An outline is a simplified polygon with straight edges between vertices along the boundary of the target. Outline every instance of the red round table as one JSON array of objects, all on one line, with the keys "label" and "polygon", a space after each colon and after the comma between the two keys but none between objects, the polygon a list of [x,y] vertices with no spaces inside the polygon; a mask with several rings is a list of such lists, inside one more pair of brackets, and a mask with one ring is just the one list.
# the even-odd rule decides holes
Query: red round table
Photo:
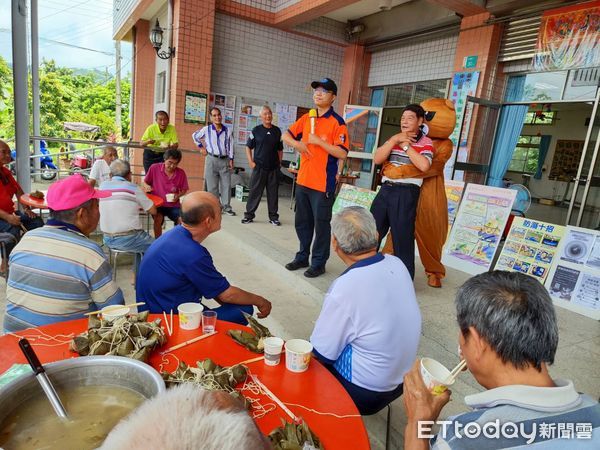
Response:
[{"label": "red round table", "polygon": [[45,197],[42,199],[31,197],[30,194],[22,194],[19,198],[19,202],[24,205],[28,206],[35,209],[48,209],[46,202],[46,192],[42,191]]},{"label": "red round table", "polygon": [[161,207],[165,200],[161,197],[157,195],[149,193],[146,193],[146,195],[149,199],[153,201],[155,207]]},{"label": "red round table", "polygon": [[[266,366],[262,360],[246,364],[250,371],[254,375],[297,416],[302,417],[321,440],[326,449],[369,449],[368,435],[361,418],[353,402],[342,386],[326,368],[313,358],[307,371],[303,373],[294,373],[285,369],[285,356],[283,355],[279,366]],[[197,360],[210,358],[219,365],[228,366],[260,356],[235,343],[225,332],[229,329],[246,329],[246,327],[228,322],[218,321],[216,334],[171,352],[181,361],[194,366]],[[46,363],[79,356],[69,350],[68,345],[46,346],[48,342],[31,338],[40,334],[38,330],[52,336],[70,334],[78,334],[86,331],[87,319],[58,323],[24,331],[14,334],[27,336],[42,363]],[[18,339],[11,335],[0,336],[0,374],[5,372],[13,363],[27,363],[18,346]],[[160,351],[194,338],[201,334],[201,330],[180,330],[176,314],[173,320],[173,332],[165,346],[154,351],[148,363],[158,370],[163,358]],[[281,424],[281,418],[292,421],[281,408],[277,408],[256,421],[262,432],[266,435]],[[169,359],[163,370],[172,371],[176,369],[177,363],[175,358],[166,355]],[[330,415],[322,415],[290,404],[298,404],[322,413],[356,416],[340,418]],[[262,404],[273,403],[268,397],[259,396]],[[150,319],[163,318],[158,315],[150,315]]]}]

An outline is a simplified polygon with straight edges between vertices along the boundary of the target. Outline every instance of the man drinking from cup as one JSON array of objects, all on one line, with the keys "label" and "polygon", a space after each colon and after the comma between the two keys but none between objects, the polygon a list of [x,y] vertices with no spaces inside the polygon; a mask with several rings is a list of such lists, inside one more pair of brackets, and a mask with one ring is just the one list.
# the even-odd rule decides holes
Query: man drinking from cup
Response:
[{"label": "man drinking from cup", "polygon": [[[530,444],[536,449],[581,448],[600,448],[600,407],[595,400],[576,391],[572,381],[551,378],[547,366],[553,363],[558,343],[558,326],[552,301],[546,289],[534,278],[517,272],[496,271],[481,274],[470,279],[459,289],[455,300],[459,330],[459,348],[469,370],[486,391],[465,397],[465,403],[476,411],[449,418],[436,436],[430,436],[432,425],[452,394],[447,390],[435,396],[424,384],[418,359],[404,379],[404,401],[408,419],[404,436],[406,449],[489,449],[522,448]],[[586,427],[585,440],[575,440],[575,429]],[[571,425],[572,434],[556,432],[556,424],[565,426]],[[500,427],[496,435],[494,427]],[[545,435],[543,427],[549,430]]]}]

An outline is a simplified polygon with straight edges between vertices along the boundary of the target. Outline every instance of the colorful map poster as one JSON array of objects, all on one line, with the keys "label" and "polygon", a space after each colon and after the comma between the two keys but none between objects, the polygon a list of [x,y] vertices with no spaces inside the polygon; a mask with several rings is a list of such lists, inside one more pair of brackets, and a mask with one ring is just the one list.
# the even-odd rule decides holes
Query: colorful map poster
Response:
[{"label": "colorful map poster", "polygon": [[516,191],[512,190],[475,184],[468,184],[465,190],[448,240],[446,244],[443,259],[444,264],[471,274],[476,274],[488,271],[492,263],[516,196]]},{"label": "colorful map poster", "polygon": [[207,94],[188,91],[185,92],[185,101],[184,122],[205,125],[207,118]]},{"label": "colorful map poster", "polygon": [[515,217],[512,224],[503,248],[494,269],[501,270],[515,271],[527,274],[537,279],[543,284],[547,277],[553,263],[558,258],[557,248],[565,232],[565,227],[522,217]]},{"label": "colorful map poster", "polygon": [[455,218],[463,193],[465,185],[464,181],[449,180],[445,180],[445,189],[448,206],[448,231],[449,233],[454,222]]},{"label": "colorful map poster", "polygon": [[347,184],[342,184],[339,192],[334,203],[332,213],[335,214],[344,208],[350,206],[361,206],[369,210],[377,192]]},{"label": "colorful map poster", "polygon": [[560,242],[556,252],[556,256],[545,284],[553,300],[557,305],[600,321],[600,231],[571,226],[567,226],[564,237]]}]

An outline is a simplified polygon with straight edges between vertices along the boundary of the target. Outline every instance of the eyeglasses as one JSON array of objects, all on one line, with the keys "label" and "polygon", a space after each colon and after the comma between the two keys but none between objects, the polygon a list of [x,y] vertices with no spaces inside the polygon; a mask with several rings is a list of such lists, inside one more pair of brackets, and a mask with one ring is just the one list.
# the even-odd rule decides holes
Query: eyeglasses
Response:
[{"label": "eyeglasses", "polygon": [[332,91],[327,90],[321,87],[319,87],[315,89],[314,88],[313,93],[325,94],[332,93]]}]

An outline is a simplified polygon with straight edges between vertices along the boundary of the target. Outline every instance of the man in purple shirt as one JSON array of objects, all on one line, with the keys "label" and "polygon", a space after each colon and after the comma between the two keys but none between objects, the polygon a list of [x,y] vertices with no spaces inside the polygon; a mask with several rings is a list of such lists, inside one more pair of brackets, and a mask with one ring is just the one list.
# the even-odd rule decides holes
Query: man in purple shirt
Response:
[{"label": "man in purple shirt", "polygon": [[164,154],[164,163],[154,164],[150,167],[144,179],[144,190],[163,198],[165,201],[161,206],[157,208],[157,213],[154,217],[154,237],[157,238],[162,235],[162,227],[165,216],[172,220],[175,224],[179,224],[181,221],[180,197],[184,195],[189,189],[187,178],[184,170],[177,167],[182,158],[182,152],[176,149],[168,149]]}]

